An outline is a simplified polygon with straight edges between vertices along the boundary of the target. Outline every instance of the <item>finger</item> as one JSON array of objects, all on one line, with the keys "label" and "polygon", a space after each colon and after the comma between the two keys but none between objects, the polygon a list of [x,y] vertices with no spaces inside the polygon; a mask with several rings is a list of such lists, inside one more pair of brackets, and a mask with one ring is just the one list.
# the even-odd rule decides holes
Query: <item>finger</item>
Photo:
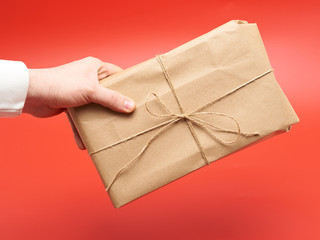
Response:
[{"label": "finger", "polygon": [[135,108],[135,102],[130,98],[123,95],[118,92],[104,87],[100,85],[97,85],[96,92],[95,90],[91,97],[90,98],[91,101],[99,104],[109,108],[115,111],[120,112],[128,113],[132,112]]},{"label": "finger", "polygon": [[116,73],[122,71],[122,69],[120,67],[110,63],[102,62],[101,61],[101,66],[98,70],[98,76],[99,80],[100,80]]},{"label": "finger", "polygon": [[66,114],[70,124],[73,132],[74,138],[79,149],[84,150],[86,149],[85,145],[84,145],[76,128],[70,116],[70,115],[66,109],[65,112]]}]

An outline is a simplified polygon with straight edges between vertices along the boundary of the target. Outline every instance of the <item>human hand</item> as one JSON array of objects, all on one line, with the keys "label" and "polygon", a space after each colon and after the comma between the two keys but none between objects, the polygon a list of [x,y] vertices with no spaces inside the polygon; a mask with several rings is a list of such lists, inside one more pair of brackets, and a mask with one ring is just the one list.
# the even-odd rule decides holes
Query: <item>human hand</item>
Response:
[{"label": "human hand", "polygon": [[[99,80],[122,70],[119,67],[110,63],[103,62],[96,58],[88,57],[83,59],[53,68],[41,69],[29,69],[29,87],[23,112],[28,113],[36,117],[49,117],[62,113],[66,108],[80,106],[93,102],[104,106],[118,112],[131,113],[135,108],[135,104],[133,100],[117,92],[99,85]],[[78,146],[83,150],[84,147],[73,125],[73,128]]]}]

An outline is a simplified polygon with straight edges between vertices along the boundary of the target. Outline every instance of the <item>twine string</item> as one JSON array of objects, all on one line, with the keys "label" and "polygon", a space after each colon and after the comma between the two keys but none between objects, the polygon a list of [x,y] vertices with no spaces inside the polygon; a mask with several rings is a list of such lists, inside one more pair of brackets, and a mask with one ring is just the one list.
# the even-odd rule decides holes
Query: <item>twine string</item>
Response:
[{"label": "twine string", "polygon": [[[217,98],[212,100],[200,107],[189,113],[185,112],[174,88],[169,74],[165,66],[161,56],[157,55],[156,58],[161,68],[165,78],[178,105],[181,113],[174,113],[161,99],[156,93],[150,93],[146,96],[145,103],[146,110],[153,116],[164,118],[169,118],[169,119],[155,126],[142,131],[128,137],[105,147],[96,150],[89,153],[89,155],[92,155],[125,142],[151,131],[160,128],[148,141],[136,156],[132,159],[119,170],[111,180],[109,184],[106,188],[107,192],[122,173],[139,159],[139,158],[147,149],[156,138],[161,135],[175,124],[182,120],[185,121],[192,136],[206,165],[210,165],[203,147],[194,128],[194,124],[201,128],[216,141],[222,144],[232,144],[238,141],[240,136],[249,137],[260,135],[257,133],[245,133],[240,130],[240,125],[237,119],[228,114],[216,112],[199,112],[202,110],[226,97],[262,77],[273,71],[272,69],[267,71],[248,81]],[[237,129],[233,130],[220,127],[198,117],[202,115],[221,116],[229,119],[235,123]],[[154,97],[156,103],[164,110],[165,114],[161,114],[155,113],[149,105],[149,101],[150,97]],[[214,131],[227,133],[237,135],[234,139],[227,141],[220,138]]]}]

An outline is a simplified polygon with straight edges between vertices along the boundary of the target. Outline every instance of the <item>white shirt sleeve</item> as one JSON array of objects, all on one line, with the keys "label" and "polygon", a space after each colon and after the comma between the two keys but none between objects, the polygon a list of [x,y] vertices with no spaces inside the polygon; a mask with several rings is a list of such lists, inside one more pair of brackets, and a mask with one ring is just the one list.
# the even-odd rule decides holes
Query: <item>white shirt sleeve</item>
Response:
[{"label": "white shirt sleeve", "polygon": [[0,117],[13,117],[18,116],[21,114],[26,98],[29,85],[29,75],[28,70],[26,66],[23,62],[18,61],[14,61],[0,60]]}]

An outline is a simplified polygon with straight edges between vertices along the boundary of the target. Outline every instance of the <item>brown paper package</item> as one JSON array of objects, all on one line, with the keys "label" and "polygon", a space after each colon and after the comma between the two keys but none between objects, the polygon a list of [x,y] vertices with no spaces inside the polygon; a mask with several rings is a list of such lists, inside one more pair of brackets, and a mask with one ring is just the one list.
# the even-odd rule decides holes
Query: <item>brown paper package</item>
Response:
[{"label": "brown paper package", "polygon": [[[92,104],[68,109],[74,123],[97,169],[106,188],[122,168],[131,161],[148,145],[147,149],[132,163],[121,172],[107,191],[115,207],[118,208],[129,202],[206,165],[201,149],[210,163],[255,142],[288,130],[290,126],[300,121],[275,79],[271,66],[256,24],[250,24],[245,21],[231,21],[161,56],[164,70],[157,58],[153,58],[100,81],[103,86],[120,92],[136,101],[136,110],[131,114],[117,113],[96,104]],[[134,136],[176,117],[168,116],[168,112],[155,97],[146,97],[151,93],[155,93],[172,113],[181,114],[177,101],[165,77],[164,71],[168,73],[178,99],[185,112],[189,113],[215,99],[220,99],[200,111],[208,113],[195,116],[205,122],[206,128],[194,122],[193,129],[200,144],[200,148],[187,123],[189,119],[180,119],[158,135],[162,127]],[[224,97],[220,97],[253,79],[253,81]],[[237,134],[237,124],[239,124],[241,134]],[[238,140],[230,144],[224,143],[238,138]],[[230,129],[229,133],[220,129]],[[165,115],[161,117],[150,114]],[[146,103],[151,112],[146,109]],[[121,143],[109,146],[120,141]],[[262,73],[267,73],[259,78]]]}]

